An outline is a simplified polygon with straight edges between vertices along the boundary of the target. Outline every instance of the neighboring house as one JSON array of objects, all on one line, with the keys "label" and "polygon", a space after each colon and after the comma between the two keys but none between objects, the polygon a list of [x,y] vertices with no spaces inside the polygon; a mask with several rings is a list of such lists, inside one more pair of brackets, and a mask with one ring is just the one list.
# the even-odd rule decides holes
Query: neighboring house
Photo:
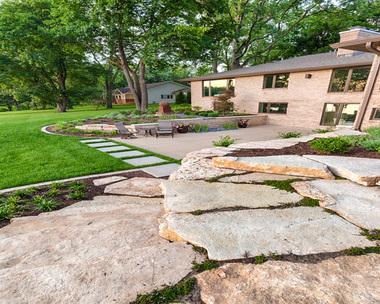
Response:
[{"label": "neighboring house", "polygon": [[[148,98],[148,103],[159,103],[160,101],[175,102],[175,96],[181,92],[186,93],[190,91],[190,87],[173,81],[166,81],[160,82],[147,84]],[[134,103],[134,98],[131,92],[129,87],[124,88],[120,88],[115,90],[113,94],[113,99],[114,103],[119,104]]]},{"label": "neighboring house", "polygon": [[380,78],[379,74],[380,56],[380,33],[361,28],[354,28],[340,33],[341,38],[339,43],[332,45],[336,51],[332,52],[292,58],[285,60],[188,79],[183,80],[191,82],[191,92],[192,106],[196,106],[206,109],[212,109],[214,97],[228,89],[234,93],[232,100],[237,111],[251,113],[267,113],[269,123],[287,126],[309,127],[314,128],[320,126],[352,126],[359,129],[374,125],[380,125]]}]

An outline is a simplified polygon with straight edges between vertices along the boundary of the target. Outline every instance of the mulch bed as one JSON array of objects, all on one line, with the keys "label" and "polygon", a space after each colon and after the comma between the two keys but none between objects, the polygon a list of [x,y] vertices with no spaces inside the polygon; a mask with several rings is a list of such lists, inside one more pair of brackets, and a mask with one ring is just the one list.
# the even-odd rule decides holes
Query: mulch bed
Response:
[{"label": "mulch bed", "polygon": [[[107,185],[97,186],[93,185],[93,180],[113,176],[111,175],[109,176],[99,177],[80,180],[76,181],[82,183],[86,186],[86,194],[84,198],[75,200],[68,197],[69,190],[67,189],[61,190],[60,194],[51,198],[52,199],[57,202],[57,207],[53,210],[58,210],[66,207],[83,200],[92,200],[95,196],[104,195],[104,190]],[[39,210],[32,204],[26,204],[28,205],[23,205],[22,209],[16,213],[15,217],[35,216],[43,212]],[[132,172],[128,172],[114,175],[123,176],[127,178],[140,177],[154,177],[142,171],[136,171]],[[43,187],[38,187],[31,197],[33,197],[38,195],[42,196],[51,188],[48,186],[41,186]],[[0,229],[10,223],[10,220],[0,220]],[[13,192],[8,193],[4,195],[11,196]],[[68,182],[63,185],[68,185],[73,182]]]},{"label": "mulch bed", "polygon": [[373,151],[369,151],[363,148],[359,147],[354,147],[350,149],[347,153],[336,153],[330,154],[316,151],[311,148],[308,143],[299,143],[293,146],[280,149],[242,149],[231,153],[226,156],[245,157],[263,156],[286,155],[332,155],[339,156],[352,157],[369,158],[380,159],[380,153]]}]

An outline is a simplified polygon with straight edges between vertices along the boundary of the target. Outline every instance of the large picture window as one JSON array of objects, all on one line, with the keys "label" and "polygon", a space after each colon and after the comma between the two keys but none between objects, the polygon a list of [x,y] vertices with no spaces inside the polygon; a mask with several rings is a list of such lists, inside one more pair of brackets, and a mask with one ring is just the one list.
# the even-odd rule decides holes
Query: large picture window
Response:
[{"label": "large picture window", "polygon": [[329,92],[359,92],[364,91],[369,73],[370,69],[369,65],[364,67],[352,68],[336,69],[333,71],[329,89]]},{"label": "large picture window", "polygon": [[341,125],[350,126],[354,124],[359,108],[359,104],[355,104],[333,103],[326,103],[323,112],[321,121],[321,125],[325,125],[332,126]]},{"label": "large picture window", "polygon": [[226,92],[227,91],[231,92],[233,96],[235,92],[235,80],[233,79],[222,79],[220,80],[211,80],[203,81],[202,85],[203,89],[203,96],[217,96],[222,94]]},{"label": "large picture window", "polygon": [[284,74],[266,75],[264,77],[264,81],[263,88],[287,88],[288,86],[289,73]]},{"label": "large picture window", "polygon": [[263,113],[282,114],[286,114],[288,105],[287,103],[270,103],[262,102],[260,103],[259,104],[259,113]]},{"label": "large picture window", "polygon": [[371,118],[369,119],[374,120],[380,120],[380,108],[374,108],[372,109]]}]

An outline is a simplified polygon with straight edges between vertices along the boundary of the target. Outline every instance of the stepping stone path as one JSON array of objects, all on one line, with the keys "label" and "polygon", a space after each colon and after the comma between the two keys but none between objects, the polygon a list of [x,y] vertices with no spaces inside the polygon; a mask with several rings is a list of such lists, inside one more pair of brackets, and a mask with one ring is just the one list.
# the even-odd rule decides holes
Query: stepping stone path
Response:
[{"label": "stepping stone path", "polygon": [[160,235],[169,240],[189,242],[206,249],[210,259],[220,260],[239,259],[249,256],[292,253],[298,255],[303,255],[339,251],[353,247],[362,247],[373,246],[374,244],[361,235],[359,228],[337,216],[324,212],[322,208],[316,207],[298,207],[272,210],[265,209],[215,212],[199,215],[170,213],[166,217],[160,227]]},{"label": "stepping stone path", "polygon": [[129,159],[125,160],[124,161],[132,165],[137,166],[149,165],[161,163],[166,162],[168,161],[154,156],[148,156],[146,157],[142,157],[133,159]]},{"label": "stepping stone path", "polygon": [[316,304],[320,303],[329,304],[375,304],[380,303],[380,255],[371,254],[363,256],[344,256],[313,263],[297,263],[286,261],[270,261],[260,265],[235,263],[225,265],[220,268],[197,275],[197,281],[200,288],[200,295],[203,303],[210,304],[222,303],[227,304],[246,304],[250,303],[271,304]]},{"label": "stepping stone path", "polygon": [[151,292],[164,286],[175,284],[192,271],[192,261],[201,261],[201,257],[188,245],[168,242],[158,236],[157,220],[162,212],[161,199],[149,199],[130,197],[108,196],[106,200],[102,198],[95,200],[96,204],[89,208],[86,203],[73,204],[71,207],[37,216],[27,217],[13,222],[0,230],[0,303],[129,303],[135,300],[137,295]]},{"label": "stepping stone path", "polygon": [[111,152],[124,151],[131,150],[131,149],[125,146],[113,146],[109,147],[101,148],[96,149],[102,152]]},{"label": "stepping stone path", "polygon": [[88,144],[88,146],[93,148],[102,147],[116,146],[117,144],[113,142],[99,142],[101,143],[96,143]]},{"label": "stepping stone path", "polygon": [[282,174],[300,176],[329,179],[334,179],[334,177],[328,169],[326,165],[320,163],[297,155],[282,155],[278,156],[269,156],[247,157],[217,157],[213,158],[212,163],[215,167],[258,172],[277,174]]},{"label": "stepping stone path", "polygon": [[109,194],[114,194],[135,196],[144,197],[159,197],[163,195],[162,190],[160,186],[162,180],[153,178],[134,177],[136,178],[132,178],[106,186],[104,193]]},{"label": "stepping stone path", "polygon": [[338,176],[345,178],[365,186],[375,186],[380,180],[380,159],[363,158],[351,157],[329,156],[319,155],[304,155],[304,157],[327,165],[331,172]]},{"label": "stepping stone path", "polygon": [[173,163],[171,164],[167,164],[150,167],[142,169],[142,171],[143,171],[157,178],[166,177],[172,174],[180,167],[178,164]]},{"label": "stepping stone path", "polygon": [[102,178],[94,180],[93,179],[93,183],[95,186],[99,186],[108,184],[123,180],[127,179],[126,178],[122,176],[112,176],[108,177]]},{"label": "stepping stone path", "polygon": [[302,195],[314,198],[320,200],[320,205],[339,214],[341,216],[357,226],[367,229],[380,229],[380,187],[365,187],[346,180],[329,181],[323,180],[313,180],[315,181],[296,182],[291,185]]},{"label": "stepping stone path", "polygon": [[202,181],[162,181],[163,193],[165,197],[164,205],[166,212],[192,212],[200,210],[208,210],[237,207],[256,208],[278,206],[285,204],[295,203],[303,199],[300,195],[281,190],[275,189],[269,186],[261,185],[234,184],[214,183],[210,183]]},{"label": "stepping stone path", "polygon": [[87,140],[82,140],[79,142],[84,143],[88,143],[86,144],[93,143],[105,142],[108,140],[104,139],[85,139]]},{"label": "stepping stone path", "polygon": [[125,158],[129,157],[142,156],[146,154],[140,151],[135,150],[133,151],[129,151],[119,152],[109,153],[109,155],[114,157],[117,158]]}]

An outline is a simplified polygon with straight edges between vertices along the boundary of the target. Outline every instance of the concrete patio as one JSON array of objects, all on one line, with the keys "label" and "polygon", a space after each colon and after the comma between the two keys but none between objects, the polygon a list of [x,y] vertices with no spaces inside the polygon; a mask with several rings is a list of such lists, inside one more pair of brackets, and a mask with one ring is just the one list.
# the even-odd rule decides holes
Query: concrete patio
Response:
[{"label": "concrete patio", "polygon": [[236,143],[266,140],[275,139],[279,137],[279,133],[283,132],[294,131],[300,132],[304,135],[313,133],[310,129],[293,127],[287,127],[272,125],[265,125],[263,126],[256,126],[245,129],[241,129],[215,132],[197,133],[175,134],[174,139],[169,136],[156,138],[154,137],[143,137],[132,139],[113,138],[113,140],[132,145],[177,159],[182,159],[187,153],[205,148],[208,148],[213,146],[212,142],[219,139],[222,136],[230,135],[232,137],[236,139]]}]

